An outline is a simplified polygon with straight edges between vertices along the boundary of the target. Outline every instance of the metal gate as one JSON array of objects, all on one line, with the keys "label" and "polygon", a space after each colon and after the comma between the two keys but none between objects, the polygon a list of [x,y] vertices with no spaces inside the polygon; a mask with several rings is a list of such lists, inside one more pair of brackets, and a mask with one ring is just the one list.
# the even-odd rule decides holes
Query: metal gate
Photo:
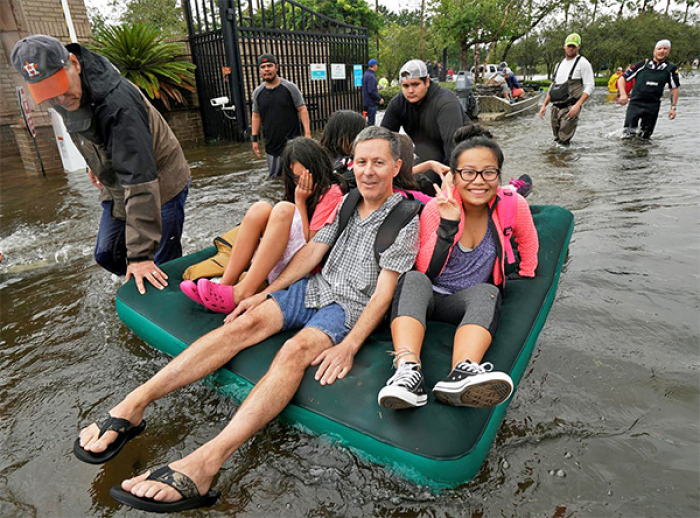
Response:
[{"label": "metal gate", "polygon": [[[256,58],[265,51],[274,54],[280,62],[280,76],[295,83],[300,89],[307,103],[312,129],[320,130],[333,112],[342,109],[362,111],[361,89],[354,84],[353,65],[365,65],[368,55],[368,34],[366,29],[335,21],[291,0],[190,0],[184,0],[193,63],[196,65],[196,82],[206,139],[243,140],[247,139],[252,103],[252,92],[261,83]],[[311,80],[310,64],[325,64],[326,79]],[[236,110],[224,110],[211,104],[210,100],[226,96]],[[333,79],[331,64],[343,65],[338,72],[344,71],[345,79]]]}]

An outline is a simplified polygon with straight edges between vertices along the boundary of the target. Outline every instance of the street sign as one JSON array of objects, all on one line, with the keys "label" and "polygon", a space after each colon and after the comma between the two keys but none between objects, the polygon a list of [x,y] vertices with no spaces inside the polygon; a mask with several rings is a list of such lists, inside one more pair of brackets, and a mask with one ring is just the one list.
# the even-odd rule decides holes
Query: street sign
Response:
[{"label": "street sign", "polygon": [[361,87],[362,83],[363,69],[361,64],[356,64],[354,65],[353,66],[353,70],[354,86],[357,87]]},{"label": "street sign", "polygon": [[343,63],[332,63],[331,66],[331,78],[334,80],[346,80],[346,65]]},{"label": "street sign", "polygon": [[326,64],[322,63],[310,63],[311,80],[327,80],[327,73]]}]

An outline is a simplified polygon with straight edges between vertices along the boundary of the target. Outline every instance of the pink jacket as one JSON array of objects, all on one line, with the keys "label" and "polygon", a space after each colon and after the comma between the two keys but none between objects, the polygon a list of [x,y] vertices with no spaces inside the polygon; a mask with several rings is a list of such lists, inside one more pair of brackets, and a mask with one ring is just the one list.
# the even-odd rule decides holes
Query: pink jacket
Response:
[{"label": "pink jacket", "polygon": [[[527,201],[520,195],[516,193],[517,206],[516,218],[512,228],[520,257],[519,274],[523,277],[534,277],[537,266],[539,244],[538,237]],[[438,240],[438,231],[441,220],[436,200],[431,200],[423,209],[420,219],[420,247],[416,262],[416,269],[426,274],[436,252],[436,247]],[[501,287],[505,286],[505,263],[504,242],[505,238],[502,224],[499,218],[498,206],[496,202],[501,192],[500,188],[497,196],[489,202],[491,217],[499,240],[498,259],[494,264],[493,273],[493,280],[495,285]],[[456,233],[440,267],[440,273],[445,268],[453,247],[458,243],[464,229],[465,213],[462,205],[462,213]],[[455,188],[453,192],[454,199],[459,199],[459,195]]]}]

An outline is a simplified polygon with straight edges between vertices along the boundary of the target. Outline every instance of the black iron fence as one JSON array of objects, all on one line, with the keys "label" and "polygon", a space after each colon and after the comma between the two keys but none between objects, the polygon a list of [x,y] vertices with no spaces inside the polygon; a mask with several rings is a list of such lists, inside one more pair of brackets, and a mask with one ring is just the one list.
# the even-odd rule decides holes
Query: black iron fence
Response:
[{"label": "black iron fence", "polygon": [[[298,86],[306,100],[313,130],[321,129],[330,115],[340,109],[362,110],[361,90],[356,84],[356,75],[368,59],[368,35],[366,29],[335,21],[291,0],[184,0],[193,62],[197,66],[196,75],[198,92],[206,139],[243,140],[247,137],[252,105],[252,93],[261,81],[257,65],[258,55],[267,52],[273,53],[280,61],[280,75]],[[236,111],[226,110],[211,105],[210,100],[227,96]]]}]

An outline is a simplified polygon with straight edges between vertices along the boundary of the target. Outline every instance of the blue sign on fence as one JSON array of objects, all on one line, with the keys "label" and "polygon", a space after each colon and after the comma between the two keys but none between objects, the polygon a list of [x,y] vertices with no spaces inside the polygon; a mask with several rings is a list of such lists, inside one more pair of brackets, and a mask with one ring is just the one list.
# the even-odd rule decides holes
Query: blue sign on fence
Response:
[{"label": "blue sign on fence", "polygon": [[327,71],[326,64],[320,63],[311,63],[310,66],[311,76],[311,80],[327,80]]},{"label": "blue sign on fence", "polygon": [[356,65],[353,65],[353,70],[354,86],[357,87],[361,87],[362,85],[362,78],[363,74],[362,65],[358,64],[354,64]]}]

